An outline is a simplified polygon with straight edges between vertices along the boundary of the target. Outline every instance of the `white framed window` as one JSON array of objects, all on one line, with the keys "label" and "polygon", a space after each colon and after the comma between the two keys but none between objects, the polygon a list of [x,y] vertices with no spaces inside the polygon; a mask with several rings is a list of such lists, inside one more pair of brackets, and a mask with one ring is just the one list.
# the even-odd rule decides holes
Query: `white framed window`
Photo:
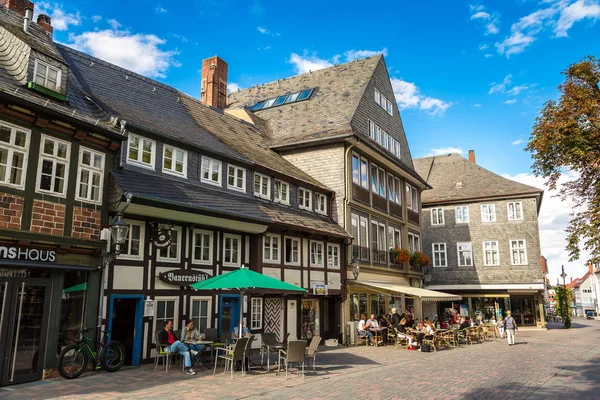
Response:
[{"label": "white framed window", "polygon": [[511,264],[514,265],[527,265],[527,261],[526,242],[525,240],[510,240]]},{"label": "white framed window", "polygon": [[290,205],[289,192],[289,183],[281,181],[276,179],[274,182],[275,187],[274,200],[276,203],[280,203],[286,205]]},{"label": "white framed window", "polygon": [[285,252],[284,256],[286,265],[296,265],[296,266],[300,265],[300,239],[291,237],[285,237],[284,242],[285,242],[285,246],[284,250]]},{"label": "white framed window", "polygon": [[379,105],[385,110],[387,105],[387,100],[385,96],[383,95],[381,95],[381,97]]},{"label": "white framed window", "polygon": [[483,244],[484,266],[500,266],[499,250],[498,241],[484,241]]},{"label": "white framed window", "polygon": [[241,235],[236,235],[224,233],[223,238],[223,266],[232,266],[237,267],[241,266]]},{"label": "white framed window", "polygon": [[368,218],[364,216],[352,213],[351,216],[351,232],[352,236],[356,239],[356,243],[360,248],[357,255],[360,259],[360,260],[367,261],[369,260],[368,252],[369,246]]},{"label": "white framed window", "polygon": [[155,322],[154,332],[159,330],[164,329],[164,323],[169,320],[173,321],[174,329],[179,326],[179,322],[178,318],[179,314],[179,296],[156,296],[155,299],[155,313],[154,318]]},{"label": "white framed window", "polygon": [[71,146],[69,142],[58,140],[45,135],[41,136],[40,154],[39,158],[38,171],[37,191],[43,193],[47,193],[61,197],[66,197],[68,175],[69,171],[70,151]]},{"label": "white framed window", "polygon": [[31,131],[17,126],[0,121],[0,184],[24,190]]},{"label": "white framed window", "polygon": [[482,204],[481,207],[481,218],[482,222],[495,222],[496,220],[496,215],[495,204]]},{"label": "white framed window", "polygon": [[188,155],[187,151],[168,145],[164,145],[163,150],[163,161],[162,172],[173,175],[187,177],[187,161]]},{"label": "white framed window", "polygon": [[420,211],[419,210],[419,196],[418,189],[411,185],[407,183],[406,185],[407,207],[407,208],[416,212]]},{"label": "white framed window", "polygon": [[362,187],[363,188],[368,190],[369,186],[368,181],[368,164],[366,159],[356,154],[352,154],[352,165],[353,183]]},{"label": "white framed window", "polygon": [[384,223],[380,223],[372,220],[371,227],[371,238],[372,242],[371,245],[373,257],[372,261],[379,263],[385,263],[387,251],[386,250],[387,243],[386,242],[386,228]]},{"label": "white framed window", "polygon": [[327,267],[333,269],[339,269],[340,267],[340,246],[336,244],[328,244],[327,247],[328,251],[327,252],[328,258]]},{"label": "white framed window", "polygon": [[182,228],[178,226],[172,227],[170,232],[171,240],[168,246],[165,247],[158,250],[156,257],[158,261],[162,262],[177,263],[180,261],[181,249],[181,236]]},{"label": "white framed window", "polygon": [[298,198],[299,208],[305,210],[312,211],[312,191],[309,190],[301,187],[298,190]]},{"label": "white framed window", "polygon": [[447,267],[447,262],[446,243],[432,243],[433,263],[433,267]]},{"label": "white framed window", "polygon": [[202,156],[201,160],[201,182],[203,182],[217,186],[221,186],[222,161],[221,161],[204,156]]},{"label": "white framed window", "polygon": [[256,298],[252,297],[251,300],[251,320],[250,329],[253,330],[258,329],[262,329],[263,313],[263,298]]},{"label": "white framed window", "polygon": [[473,266],[472,242],[457,242],[458,266]]},{"label": "white framed window", "polygon": [[50,65],[37,59],[36,58],[34,68],[34,79],[35,83],[40,85],[48,89],[58,92],[60,91],[61,85],[62,72],[60,69]]},{"label": "white framed window", "polygon": [[103,153],[97,152],[82,146],[80,147],[79,156],[76,200],[93,202],[94,203],[101,203],[102,197],[102,191],[104,175],[104,162],[105,158]]},{"label": "white framed window", "polygon": [[421,250],[420,243],[420,237],[418,234],[410,233],[409,231],[408,235],[409,247],[409,252],[419,251]]},{"label": "white framed window", "polygon": [[145,225],[144,221],[125,220],[129,228],[127,237],[119,255],[119,259],[136,260],[142,260],[144,255],[144,247]]},{"label": "white framed window", "polygon": [[228,169],[227,188],[230,189],[239,191],[246,192],[246,169],[231,164],[228,165]]},{"label": "white framed window", "polygon": [[324,195],[320,193],[315,193],[315,212],[323,215],[327,215],[327,197]]},{"label": "white framed window", "polygon": [[401,230],[393,227],[394,226],[388,226],[388,249],[390,250],[396,248],[402,248]]},{"label": "white framed window", "polygon": [[522,201],[517,201],[519,202],[509,202],[507,203],[508,213],[508,220],[522,220],[523,218]]},{"label": "white framed window", "polygon": [[431,225],[443,225],[445,224],[444,217],[444,209],[442,208],[432,208],[431,211]]},{"label": "white framed window", "polygon": [[190,299],[191,300],[190,317],[194,322],[195,329],[198,329],[201,334],[204,334],[207,328],[211,328],[211,324],[212,302],[212,297],[208,296],[191,296]]},{"label": "white framed window", "polygon": [[310,267],[324,267],[324,243],[316,241],[310,241]]},{"label": "white framed window", "polygon": [[270,234],[266,234],[263,238],[263,262],[276,263],[280,263],[280,241],[281,239],[279,235]]},{"label": "white framed window", "polygon": [[377,104],[380,105],[381,99],[380,97],[381,95],[378,89],[375,88],[374,91],[374,99]]},{"label": "white framed window", "polygon": [[469,223],[469,210],[468,206],[457,206],[455,209],[456,224]]},{"label": "white framed window", "polygon": [[155,141],[133,134],[129,133],[128,140],[127,159],[127,163],[133,164],[147,168],[154,169],[155,167],[155,161],[156,145]]},{"label": "white framed window", "polygon": [[254,195],[261,198],[265,199],[270,200],[270,194],[271,188],[270,181],[270,177],[259,173],[254,172]]},{"label": "white framed window", "polygon": [[214,233],[210,231],[198,229],[192,229],[192,263],[195,264],[212,265],[213,259],[213,247]]},{"label": "white framed window", "polygon": [[387,104],[386,110],[390,116],[393,116],[393,107],[392,102],[388,101]]}]

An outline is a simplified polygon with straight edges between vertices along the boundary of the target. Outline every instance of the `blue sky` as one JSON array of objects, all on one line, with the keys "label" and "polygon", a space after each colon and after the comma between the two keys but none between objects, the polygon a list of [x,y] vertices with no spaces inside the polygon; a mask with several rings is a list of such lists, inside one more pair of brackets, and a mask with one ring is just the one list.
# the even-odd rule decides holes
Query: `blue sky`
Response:
[{"label": "blue sky", "polygon": [[[44,12],[52,16],[56,40],[171,85],[195,97],[199,97],[201,59],[217,54],[228,62],[230,87],[247,87],[378,52],[384,52],[413,156],[418,157],[452,151],[465,153],[470,149],[475,150],[478,164],[495,172],[540,187],[544,182],[531,175],[531,157],[523,150],[538,112],[545,101],[558,97],[557,87],[563,80],[561,73],[568,65],[588,55],[598,55],[600,43],[600,0],[412,1],[403,0],[369,4],[361,1],[306,1],[292,5],[288,2],[259,0],[204,0],[180,2],[148,0],[105,1],[99,2],[80,1],[36,2],[36,14]],[[543,251],[549,259],[552,277],[563,262],[574,275],[583,275],[582,262],[568,264],[563,249],[564,229],[570,207],[546,193],[540,221]]]}]

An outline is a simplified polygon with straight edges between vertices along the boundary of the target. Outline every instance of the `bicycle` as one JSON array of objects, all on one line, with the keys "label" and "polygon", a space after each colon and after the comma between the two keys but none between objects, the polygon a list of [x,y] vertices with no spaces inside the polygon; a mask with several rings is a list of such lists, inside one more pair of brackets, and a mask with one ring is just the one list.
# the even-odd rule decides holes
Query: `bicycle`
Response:
[{"label": "bicycle", "polygon": [[[102,332],[102,342],[96,341],[84,335],[92,329],[76,330],[80,337],[74,343],[63,348],[58,358],[58,371],[60,375],[66,379],[73,379],[79,377],[84,371],[88,365],[90,355],[93,361],[95,369],[103,369],[109,372],[115,372],[119,370],[124,363],[124,347],[119,341],[108,341],[111,332]],[[89,346],[93,343],[100,346],[97,353]]]}]

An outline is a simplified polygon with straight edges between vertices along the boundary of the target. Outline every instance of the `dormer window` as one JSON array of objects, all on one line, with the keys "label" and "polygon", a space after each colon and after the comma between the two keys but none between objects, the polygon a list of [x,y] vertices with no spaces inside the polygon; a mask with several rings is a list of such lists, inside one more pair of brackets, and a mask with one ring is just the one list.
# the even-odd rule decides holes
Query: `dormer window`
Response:
[{"label": "dormer window", "polygon": [[48,64],[36,59],[35,61],[34,74],[34,79],[35,83],[53,91],[60,92],[61,82],[61,70]]}]

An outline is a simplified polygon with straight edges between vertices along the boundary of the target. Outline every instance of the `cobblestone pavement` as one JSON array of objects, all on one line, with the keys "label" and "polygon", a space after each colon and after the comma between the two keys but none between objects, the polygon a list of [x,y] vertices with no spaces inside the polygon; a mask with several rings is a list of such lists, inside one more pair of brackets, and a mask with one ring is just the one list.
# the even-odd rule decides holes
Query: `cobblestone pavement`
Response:
[{"label": "cobblestone pavement", "polygon": [[322,348],[318,356],[316,373],[308,372],[305,379],[292,374],[288,378],[256,369],[244,377],[236,373],[233,380],[221,373],[214,377],[211,371],[201,372],[194,376],[186,376],[177,365],[167,374],[148,365],[138,368],[125,368],[116,373],[88,372],[78,379],[69,381],[60,379],[0,388],[0,398],[31,399],[148,399],[167,397],[181,399],[355,399],[536,399],[600,399],[600,322],[577,319],[572,330],[561,329],[556,324],[547,331],[522,331],[517,333],[517,345],[509,347],[505,341],[499,339],[481,344],[468,345],[450,350],[441,350],[435,353],[424,353],[386,346],[377,348],[364,346],[354,347]]}]

